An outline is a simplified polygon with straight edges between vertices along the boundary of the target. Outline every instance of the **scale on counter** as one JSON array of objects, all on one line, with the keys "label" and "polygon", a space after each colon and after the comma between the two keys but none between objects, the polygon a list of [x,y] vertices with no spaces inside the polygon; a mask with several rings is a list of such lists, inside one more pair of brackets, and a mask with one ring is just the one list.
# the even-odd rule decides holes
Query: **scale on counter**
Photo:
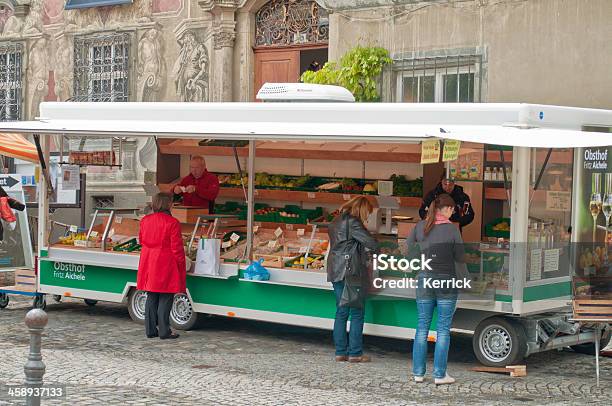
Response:
[{"label": "scale on counter", "polygon": [[[368,220],[368,230],[379,233],[382,225],[383,227],[382,234],[391,234],[392,230],[392,210],[398,210],[400,206],[398,200],[392,196],[376,196],[378,207],[374,209]],[[382,220],[383,212],[385,216],[384,225]]]}]

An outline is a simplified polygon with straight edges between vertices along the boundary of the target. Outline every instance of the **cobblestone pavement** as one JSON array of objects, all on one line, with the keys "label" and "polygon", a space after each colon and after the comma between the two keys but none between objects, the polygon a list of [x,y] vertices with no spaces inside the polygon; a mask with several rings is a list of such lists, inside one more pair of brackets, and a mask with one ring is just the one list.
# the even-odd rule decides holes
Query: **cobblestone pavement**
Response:
[{"label": "cobblestone pavement", "polygon": [[[182,333],[178,340],[165,341],[144,338],[143,327],[131,321],[124,306],[102,303],[90,308],[80,301],[64,299],[62,303],[48,305],[49,324],[43,339],[43,357],[46,364],[45,385],[65,385],[67,398],[44,401],[45,405],[334,405],[439,405],[474,404],[501,405],[525,403],[535,404],[612,404],[612,358],[601,359],[602,386],[596,388],[594,376],[594,357],[567,351],[537,354],[527,359],[528,378],[511,378],[505,375],[478,373],[469,370],[475,363],[469,336],[454,336],[450,353],[449,372],[458,379],[458,384],[436,388],[430,379],[424,384],[417,384],[409,380],[411,343],[406,341],[365,337],[366,352],[373,356],[374,362],[367,364],[334,363],[330,332],[242,320],[209,317],[200,329]],[[23,384],[23,367],[27,354],[28,335],[23,319],[31,303],[12,297],[9,307],[0,311],[0,405],[24,404],[8,396],[6,384]]]}]

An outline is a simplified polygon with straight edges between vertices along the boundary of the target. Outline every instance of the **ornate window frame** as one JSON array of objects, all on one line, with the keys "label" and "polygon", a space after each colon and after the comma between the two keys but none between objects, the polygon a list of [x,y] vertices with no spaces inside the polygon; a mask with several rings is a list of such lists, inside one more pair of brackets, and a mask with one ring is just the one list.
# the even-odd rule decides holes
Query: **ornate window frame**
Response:
[{"label": "ornate window frame", "polygon": [[108,102],[122,102],[130,100],[132,80],[131,69],[132,34],[128,32],[121,32],[117,33],[106,33],[74,37],[74,92],[73,101]]},{"label": "ornate window frame", "polygon": [[21,43],[11,42],[0,42],[0,121],[14,121],[21,120],[23,115],[23,85],[24,47]]},{"label": "ornate window frame", "polygon": [[327,44],[329,40],[329,13],[314,0],[271,0],[260,8],[255,14],[255,47],[280,47],[296,45],[308,45]]}]

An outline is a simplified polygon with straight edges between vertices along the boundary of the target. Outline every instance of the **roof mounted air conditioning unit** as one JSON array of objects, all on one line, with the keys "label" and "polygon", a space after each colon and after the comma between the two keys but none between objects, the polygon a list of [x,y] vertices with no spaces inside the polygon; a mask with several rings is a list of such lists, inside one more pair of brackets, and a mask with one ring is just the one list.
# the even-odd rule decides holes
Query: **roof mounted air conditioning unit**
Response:
[{"label": "roof mounted air conditioning unit", "polygon": [[345,88],[338,86],[314,84],[296,83],[265,83],[259,91],[256,97],[259,100],[266,102],[355,102],[354,96]]}]

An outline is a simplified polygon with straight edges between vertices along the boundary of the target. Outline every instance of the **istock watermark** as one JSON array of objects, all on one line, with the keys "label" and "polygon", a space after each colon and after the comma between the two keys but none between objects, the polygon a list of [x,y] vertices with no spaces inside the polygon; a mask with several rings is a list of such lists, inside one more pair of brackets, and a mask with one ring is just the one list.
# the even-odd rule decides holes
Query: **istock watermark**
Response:
[{"label": "istock watermark", "polygon": [[382,254],[378,255],[373,255],[373,262],[374,270],[381,271],[389,270],[406,272],[413,271],[433,271],[432,267],[430,266],[431,258],[426,258],[425,254],[421,254],[420,258],[409,259],[403,258],[395,258],[394,256],[390,256],[386,254]]}]

